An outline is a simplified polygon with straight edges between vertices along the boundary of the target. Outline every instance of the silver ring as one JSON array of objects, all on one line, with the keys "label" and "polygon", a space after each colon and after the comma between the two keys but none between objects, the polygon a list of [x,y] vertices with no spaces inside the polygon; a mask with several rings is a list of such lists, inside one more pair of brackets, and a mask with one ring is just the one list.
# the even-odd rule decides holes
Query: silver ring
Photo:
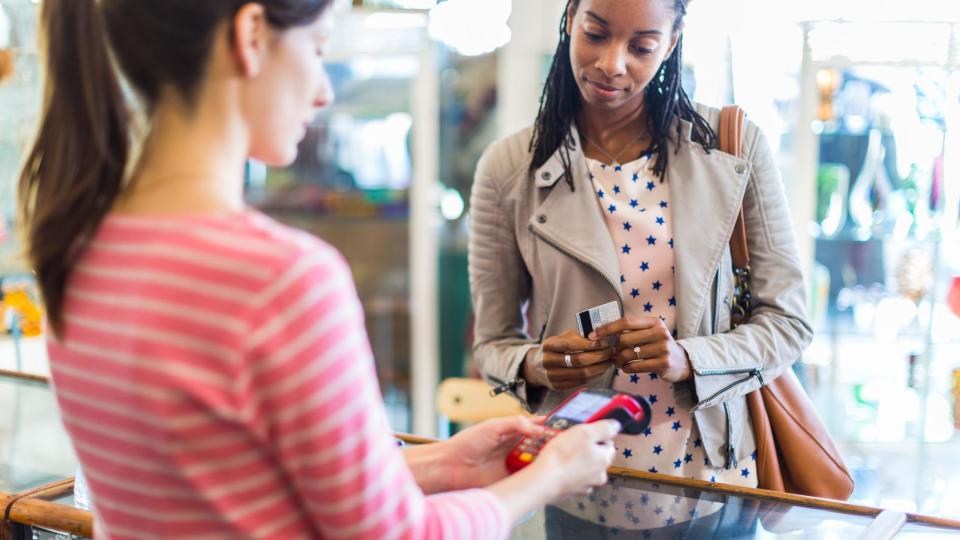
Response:
[{"label": "silver ring", "polygon": [[565,354],[564,356],[564,360],[566,367],[570,368],[574,367],[572,363],[572,358],[571,354]]},{"label": "silver ring", "polygon": [[640,348],[639,346],[635,346],[632,351],[636,354],[638,362],[639,361],[643,360],[642,359],[640,355]]}]

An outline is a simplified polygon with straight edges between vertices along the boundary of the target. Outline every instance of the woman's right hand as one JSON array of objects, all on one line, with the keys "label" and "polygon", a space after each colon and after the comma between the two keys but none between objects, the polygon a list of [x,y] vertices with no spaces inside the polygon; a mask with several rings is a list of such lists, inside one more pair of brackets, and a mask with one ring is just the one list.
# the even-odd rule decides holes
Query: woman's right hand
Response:
[{"label": "woman's right hand", "polygon": [[573,495],[586,494],[594,487],[607,483],[607,468],[611,465],[616,452],[612,438],[621,431],[621,424],[614,420],[603,420],[597,422],[577,425],[559,434],[546,444],[530,468],[539,469],[536,473],[551,476],[557,483],[553,501]]},{"label": "woman's right hand", "polygon": [[491,485],[487,489],[500,499],[511,520],[515,521],[533,510],[572,495],[588,493],[593,487],[605,484],[607,480],[607,469],[612,462],[615,454],[613,438],[620,430],[620,424],[612,419],[574,426],[559,434],[546,444],[532,463],[520,471]]},{"label": "woman's right hand", "polygon": [[[531,349],[525,359],[523,369],[524,379],[530,384],[556,390],[564,390],[584,386],[587,381],[602,374],[613,365],[614,356],[612,350],[605,341],[601,342],[592,341],[581,336],[575,330],[569,330],[558,336],[551,336],[544,340],[539,348]],[[568,354],[570,361],[568,366],[566,360]]]}]

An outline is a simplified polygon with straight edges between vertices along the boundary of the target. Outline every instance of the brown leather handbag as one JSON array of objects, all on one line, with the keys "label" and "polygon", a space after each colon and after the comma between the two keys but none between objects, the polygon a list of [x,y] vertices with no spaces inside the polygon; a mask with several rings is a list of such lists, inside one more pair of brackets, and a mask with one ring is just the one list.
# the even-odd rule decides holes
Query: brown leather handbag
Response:
[{"label": "brown leather handbag", "polygon": [[[848,499],[855,486],[834,442],[792,369],[787,369],[785,373],[746,396],[756,439],[758,483],[760,488],[811,496],[842,500]],[[733,327],[746,322],[751,310],[749,253],[742,207],[730,241],[735,285],[732,313]],[[720,118],[719,141],[721,151],[740,157],[744,112],[737,106],[728,106],[722,110]]]}]

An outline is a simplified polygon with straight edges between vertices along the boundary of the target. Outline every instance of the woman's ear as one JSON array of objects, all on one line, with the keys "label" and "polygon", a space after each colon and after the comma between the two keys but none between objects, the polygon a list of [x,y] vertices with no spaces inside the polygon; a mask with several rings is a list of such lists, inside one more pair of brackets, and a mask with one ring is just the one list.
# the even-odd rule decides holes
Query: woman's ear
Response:
[{"label": "woman's ear", "polygon": [[677,45],[682,34],[682,28],[672,33],[671,39],[670,46],[664,58],[664,61],[670,58],[674,51]]},{"label": "woman's ear", "polygon": [[231,48],[237,60],[242,76],[250,78],[255,77],[261,72],[268,46],[270,30],[264,9],[262,5],[250,2],[243,6],[237,13],[232,21]]}]

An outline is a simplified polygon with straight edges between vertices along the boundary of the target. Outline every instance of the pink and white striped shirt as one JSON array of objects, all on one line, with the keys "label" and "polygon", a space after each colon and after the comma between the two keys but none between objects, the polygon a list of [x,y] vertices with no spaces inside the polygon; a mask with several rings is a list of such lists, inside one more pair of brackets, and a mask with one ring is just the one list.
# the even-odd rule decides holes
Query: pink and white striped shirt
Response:
[{"label": "pink and white striped shirt", "polygon": [[64,336],[49,343],[52,374],[62,416],[89,483],[98,523],[97,535],[107,538],[397,538],[505,538],[511,524],[500,500],[483,488],[424,497],[393,440],[376,379],[362,311],[348,267],[338,251],[307,234],[282,226],[255,212],[188,218],[108,217],[73,271],[66,291]]}]

